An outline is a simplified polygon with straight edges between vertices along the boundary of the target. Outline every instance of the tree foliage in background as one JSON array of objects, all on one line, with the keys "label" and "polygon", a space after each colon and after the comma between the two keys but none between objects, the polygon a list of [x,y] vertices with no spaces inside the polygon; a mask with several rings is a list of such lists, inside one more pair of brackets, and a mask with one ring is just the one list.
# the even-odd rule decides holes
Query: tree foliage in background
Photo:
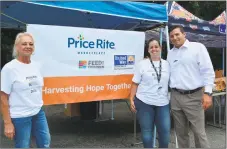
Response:
[{"label": "tree foliage in background", "polygon": [[225,10],[226,10],[226,1],[180,1],[176,3],[178,3],[187,10],[196,16],[204,20],[211,21],[217,17],[219,15]]}]

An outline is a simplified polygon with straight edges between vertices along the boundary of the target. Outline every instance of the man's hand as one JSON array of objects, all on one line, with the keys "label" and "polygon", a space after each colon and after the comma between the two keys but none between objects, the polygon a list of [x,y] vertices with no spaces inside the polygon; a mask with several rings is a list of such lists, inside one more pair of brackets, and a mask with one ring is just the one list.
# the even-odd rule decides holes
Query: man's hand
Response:
[{"label": "man's hand", "polygon": [[202,103],[204,110],[206,110],[210,107],[212,106],[212,96],[210,96],[206,94],[203,95]]}]

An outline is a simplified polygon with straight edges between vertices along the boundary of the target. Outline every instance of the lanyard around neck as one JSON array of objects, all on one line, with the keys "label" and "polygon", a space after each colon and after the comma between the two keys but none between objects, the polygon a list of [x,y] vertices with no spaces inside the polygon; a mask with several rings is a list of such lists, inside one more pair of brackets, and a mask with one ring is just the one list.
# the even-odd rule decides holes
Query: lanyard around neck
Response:
[{"label": "lanyard around neck", "polygon": [[160,59],[159,68],[159,75],[158,72],[155,66],[154,65],[153,61],[150,59],[150,61],[156,73],[158,82],[159,83],[161,79],[161,74],[162,64]]}]

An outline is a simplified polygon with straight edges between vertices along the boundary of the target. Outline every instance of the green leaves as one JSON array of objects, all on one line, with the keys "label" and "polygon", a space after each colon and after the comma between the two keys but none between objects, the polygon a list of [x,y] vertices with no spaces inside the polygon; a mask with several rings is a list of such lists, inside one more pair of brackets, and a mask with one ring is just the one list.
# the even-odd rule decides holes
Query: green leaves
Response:
[{"label": "green leaves", "polygon": [[225,10],[226,10],[226,2],[224,1],[177,1],[177,3],[178,3],[187,10],[196,16],[204,20],[209,21],[213,20]]}]

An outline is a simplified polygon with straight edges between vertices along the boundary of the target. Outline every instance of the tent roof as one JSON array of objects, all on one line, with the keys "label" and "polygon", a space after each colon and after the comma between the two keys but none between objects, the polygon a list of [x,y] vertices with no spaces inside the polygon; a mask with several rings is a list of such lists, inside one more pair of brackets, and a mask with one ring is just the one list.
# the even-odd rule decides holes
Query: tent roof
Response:
[{"label": "tent roof", "polygon": [[[177,3],[175,2],[170,2],[170,4],[168,7],[168,14],[169,20],[168,24],[171,26],[172,25],[182,25],[187,33],[188,30],[188,32],[202,34],[213,35],[226,36],[226,23],[224,24],[219,24],[213,23],[216,21],[206,21],[199,18],[189,12]],[[219,20],[223,20],[223,18],[219,18]],[[224,22],[226,21],[221,21]]]},{"label": "tent roof", "polygon": [[3,1],[1,4],[1,27],[6,27],[10,25],[12,27],[25,26],[25,24],[34,24],[55,25],[66,26],[87,27],[92,28],[115,29],[124,30],[129,29],[133,30],[134,29],[147,26],[150,27],[162,23],[167,22],[168,20],[166,9],[165,5],[137,2],[132,2],[124,1],[120,2],[114,1],[100,1],[90,2],[82,1],[78,2],[72,1],[63,1],[59,2],[59,1],[46,2],[42,1],[22,2],[7,2]]},{"label": "tent roof", "polygon": [[223,12],[212,21],[211,20],[212,23],[217,25],[220,24],[226,24],[226,13],[224,10]]}]

